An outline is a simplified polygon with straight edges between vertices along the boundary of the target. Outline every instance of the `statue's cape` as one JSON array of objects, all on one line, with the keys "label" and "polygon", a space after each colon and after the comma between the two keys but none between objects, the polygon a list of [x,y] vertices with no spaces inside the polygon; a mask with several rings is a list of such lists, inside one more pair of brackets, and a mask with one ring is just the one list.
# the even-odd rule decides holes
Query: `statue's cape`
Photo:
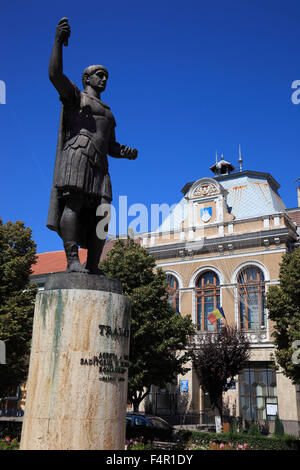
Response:
[{"label": "statue's cape", "polygon": [[47,225],[48,228],[57,232],[61,237],[60,228],[60,221],[61,217],[64,207],[64,201],[58,197],[58,191],[55,186],[56,176],[57,171],[59,171],[59,163],[60,157],[64,144],[65,140],[64,123],[64,106],[62,104],[59,124],[59,128],[57,146],[55,164],[54,171],[52,188],[51,192],[49,208],[48,212]]},{"label": "statue's cape", "polygon": [[[55,230],[62,239],[60,224],[65,205],[65,199],[59,196],[59,194],[55,184],[57,180],[56,175],[60,167],[60,159],[65,143],[67,140],[67,134],[64,121],[64,105],[62,104],[59,124],[59,128],[56,154],[52,186],[47,221],[47,227],[51,230]],[[79,231],[77,235],[78,240],[77,241],[79,246],[83,248],[87,248],[87,235],[88,223],[85,212],[82,212],[80,219],[80,224]]]}]

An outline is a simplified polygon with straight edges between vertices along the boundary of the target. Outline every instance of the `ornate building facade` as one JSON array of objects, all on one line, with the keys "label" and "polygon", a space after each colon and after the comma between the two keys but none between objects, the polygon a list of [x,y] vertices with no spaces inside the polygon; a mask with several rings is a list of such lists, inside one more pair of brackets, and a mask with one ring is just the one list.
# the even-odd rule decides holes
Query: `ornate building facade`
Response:
[{"label": "ornate building facade", "polygon": [[[212,177],[204,177],[188,183],[182,189],[183,197],[157,230],[137,235],[137,240],[155,257],[157,266],[166,272],[169,284],[170,300],[179,315],[190,315],[197,328],[197,337],[220,328],[222,319],[211,325],[207,316],[217,307],[222,307],[228,323],[246,332],[251,344],[251,356],[246,368],[236,377],[235,386],[224,394],[224,404],[229,414],[250,421],[255,420],[267,425],[272,433],[276,413],[283,422],[286,432],[299,435],[300,413],[299,391],[283,373],[275,367],[275,353],[272,341],[273,326],[265,306],[266,295],[270,286],[279,283],[279,267],[283,255],[293,249],[299,238],[300,196],[297,208],[287,209],[278,193],[279,185],[269,173],[241,170],[235,173],[233,166],[223,159],[210,168],[213,173]],[[166,416],[175,423],[208,424],[214,420],[208,397],[203,391],[198,377],[191,364],[191,369],[185,377],[178,377],[176,384],[167,384],[164,389],[152,388],[152,392],[144,404],[144,409],[153,413]],[[65,270],[64,252],[40,254],[31,279],[42,287],[48,273]],[[106,245],[103,256],[107,253],[114,241],[109,241]],[[80,250],[81,261],[85,255],[84,250]]]},{"label": "ornate building facade", "polygon": [[[296,387],[275,366],[274,346],[272,342],[273,326],[265,306],[266,295],[270,286],[279,283],[279,267],[283,254],[292,249],[298,238],[295,214],[299,212],[294,208],[290,214],[278,193],[279,185],[269,173],[246,171],[233,172],[234,167],[223,159],[211,168],[215,176],[201,178],[185,185],[182,190],[183,198],[155,232],[141,234],[143,246],[155,257],[157,265],[167,273],[173,305],[181,315],[191,315],[197,329],[197,336],[219,329],[222,319],[211,325],[207,317],[217,307],[223,307],[228,325],[235,325],[246,332],[251,344],[251,357],[247,366],[236,379],[235,386],[224,395],[224,404],[230,414],[244,419],[260,421],[272,430],[277,412],[284,424],[286,432],[299,434],[299,394]],[[179,377],[177,384],[169,384],[163,391],[154,388],[148,404],[151,410],[159,414],[168,413],[181,416],[182,422],[199,423],[209,422],[212,418],[209,400],[202,390],[197,374],[191,366],[191,371],[184,377]]]}]

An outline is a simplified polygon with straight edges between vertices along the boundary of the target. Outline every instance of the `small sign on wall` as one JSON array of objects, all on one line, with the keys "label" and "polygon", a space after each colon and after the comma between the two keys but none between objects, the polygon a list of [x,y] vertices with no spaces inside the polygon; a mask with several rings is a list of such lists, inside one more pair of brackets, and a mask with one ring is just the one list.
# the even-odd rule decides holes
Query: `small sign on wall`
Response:
[{"label": "small sign on wall", "polygon": [[181,380],[181,392],[188,392],[188,380]]},{"label": "small sign on wall", "polygon": [[266,407],[266,411],[268,416],[276,416],[278,413],[278,405],[276,404],[267,404]]},{"label": "small sign on wall", "polygon": [[227,390],[236,390],[236,382],[234,379],[231,385],[230,387],[230,378],[227,383]]}]

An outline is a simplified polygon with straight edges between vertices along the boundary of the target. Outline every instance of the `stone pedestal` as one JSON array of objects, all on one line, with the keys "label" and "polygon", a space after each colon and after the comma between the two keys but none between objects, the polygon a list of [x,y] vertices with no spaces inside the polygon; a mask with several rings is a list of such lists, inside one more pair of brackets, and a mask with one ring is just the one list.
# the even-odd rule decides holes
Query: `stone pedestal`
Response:
[{"label": "stone pedestal", "polygon": [[130,299],[121,295],[121,285],[116,281],[104,277],[77,273],[73,274],[60,273],[51,276],[44,291],[38,292],[36,301],[25,412],[22,431],[21,450],[124,450],[125,439],[130,317]]}]

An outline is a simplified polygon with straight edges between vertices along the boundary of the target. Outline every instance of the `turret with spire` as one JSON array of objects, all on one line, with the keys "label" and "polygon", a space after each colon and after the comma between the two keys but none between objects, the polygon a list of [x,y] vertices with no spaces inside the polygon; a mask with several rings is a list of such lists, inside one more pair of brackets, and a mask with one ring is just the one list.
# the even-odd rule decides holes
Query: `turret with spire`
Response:
[{"label": "turret with spire", "polygon": [[227,175],[231,173],[234,169],[233,165],[229,162],[225,161],[224,158],[223,154],[221,155],[221,159],[222,160],[218,161],[217,152],[216,153],[216,163],[209,169],[216,175],[214,176],[223,175]]}]

